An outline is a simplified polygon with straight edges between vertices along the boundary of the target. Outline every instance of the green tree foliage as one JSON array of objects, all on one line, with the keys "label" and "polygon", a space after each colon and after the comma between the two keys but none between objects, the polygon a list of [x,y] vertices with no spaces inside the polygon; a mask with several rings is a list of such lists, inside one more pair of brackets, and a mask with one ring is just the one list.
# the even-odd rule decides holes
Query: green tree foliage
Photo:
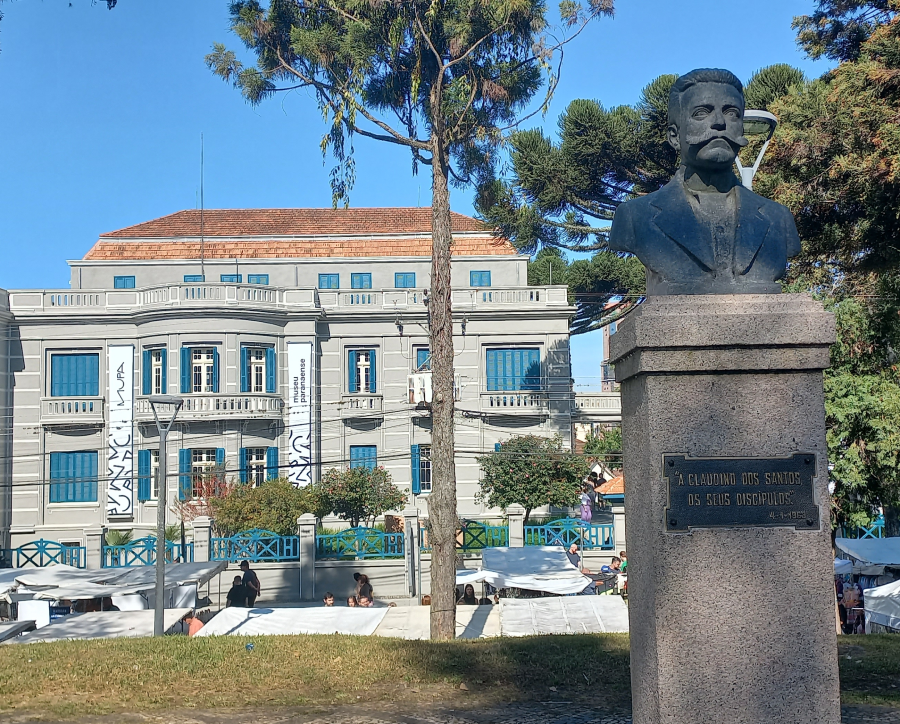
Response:
[{"label": "green tree foliage", "polygon": [[897,12],[896,3],[891,0],[817,0],[816,9],[811,15],[796,16],[793,21],[793,27],[798,31],[797,42],[811,58],[825,57],[840,61],[855,60],[860,56],[864,43],[880,25],[891,21]]},{"label": "green tree foliage", "polygon": [[230,489],[227,495],[214,498],[209,502],[218,531],[229,535],[256,528],[268,530],[280,535],[293,535],[296,531],[298,517],[309,512],[321,517],[331,510],[323,510],[321,498],[312,485],[297,489],[286,478],[267,480],[259,486],[240,485]]},{"label": "green tree foliage", "polygon": [[493,507],[505,508],[512,504],[519,504],[526,508],[526,523],[532,510],[545,505],[568,507],[577,503],[588,468],[588,462],[581,456],[570,453],[564,449],[561,437],[548,438],[526,435],[512,437],[502,444],[499,450],[477,458],[483,472],[478,499]]},{"label": "green tree foliage", "polygon": [[121,546],[126,545],[132,541],[133,537],[133,531],[129,529],[127,530],[111,529],[106,531],[105,538],[105,545],[110,546]]},{"label": "green tree foliage", "polygon": [[585,441],[584,454],[590,456],[615,468],[621,468],[623,445],[621,427],[617,426],[600,432],[596,435],[589,435]]},{"label": "green tree foliage", "polygon": [[390,473],[380,466],[370,469],[364,466],[341,469],[331,469],[326,472],[316,488],[322,501],[322,509],[326,508],[351,523],[354,527],[359,525],[361,521],[372,525],[377,517],[388,511],[399,511],[406,503],[407,497],[392,484]]},{"label": "green tree foliage", "polygon": [[745,101],[747,109],[767,110],[772,102],[805,85],[806,79],[802,71],[787,64],[775,64],[763,68],[756,72],[745,86]]}]

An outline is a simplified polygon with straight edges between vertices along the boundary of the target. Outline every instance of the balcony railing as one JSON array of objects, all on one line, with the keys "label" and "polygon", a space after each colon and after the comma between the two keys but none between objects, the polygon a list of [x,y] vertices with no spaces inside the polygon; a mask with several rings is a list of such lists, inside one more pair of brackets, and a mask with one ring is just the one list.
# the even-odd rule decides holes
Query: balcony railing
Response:
[{"label": "balcony railing", "polygon": [[[217,283],[177,283],[137,289],[101,290],[22,290],[9,293],[9,310],[15,314],[53,314],[118,313],[129,310],[189,307],[249,306],[281,309],[320,308],[350,312],[393,309],[425,311],[425,291],[418,289],[345,290],[290,289],[255,285]],[[452,290],[453,307],[465,309],[527,309],[568,306],[567,287],[530,287],[463,288]]]},{"label": "balcony railing", "polygon": [[351,394],[342,394],[341,399],[341,417],[344,418],[381,416],[383,413],[383,396],[380,394],[358,393]]},{"label": "balcony railing", "polygon": [[101,396],[91,396],[89,397],[49,397],[41,399],[41,420],[42,424],[93,423],[104,423],[105,398]]},{"label": "balcony railing", "polygon": [[604,391],[600,392],[575,392],[573,406],[573,416],[598,421],[616,422],[621,420],[621,397],[619,391]]},{"label": "balcony railing", "polygon": [[[184,402],[178,419],[210,419],[228,417],[254,417],[265,418],[281,416],[284,403],[280,395],[272,394],[246,393],[242,394],[187,394],[183,395]],[[135,402],[135,414],[138,419],[153,419],[153,414],[149,399],[139,396]]]}]

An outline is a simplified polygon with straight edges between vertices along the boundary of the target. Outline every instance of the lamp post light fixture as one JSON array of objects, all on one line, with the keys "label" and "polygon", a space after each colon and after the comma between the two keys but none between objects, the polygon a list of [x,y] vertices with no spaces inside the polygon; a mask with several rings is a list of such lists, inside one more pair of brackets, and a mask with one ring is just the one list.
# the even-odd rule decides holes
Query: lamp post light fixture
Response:
[{"label": "lamp post light fixture", "polygon": [[[165,534],[167,499],[167,465],[166,444],[167,434],[174,424],[176,417],[184,402],[183,398],[170,395],[150,395],[148,399],[152,408],[159,435],[159,450],[157,512],[156,567],[154,623],[154,636],[164,636],[165,584],[165,563],[166,545]],[[157,409],[157,405],[173,406],[174,410],[168,422],[161,421]]]},{"label": "lamp post light fixture", "polygon": [[743,166],[740,160],[737,156],[735,162],[739,171],[742,185],[748,189],[752,190],[752,182],[767,149],[778,123],[777,118],[770,112],[759,110],[744,110],[744,125],[743,132],[745,136],[767,135],[753,165],[748,167]]}]

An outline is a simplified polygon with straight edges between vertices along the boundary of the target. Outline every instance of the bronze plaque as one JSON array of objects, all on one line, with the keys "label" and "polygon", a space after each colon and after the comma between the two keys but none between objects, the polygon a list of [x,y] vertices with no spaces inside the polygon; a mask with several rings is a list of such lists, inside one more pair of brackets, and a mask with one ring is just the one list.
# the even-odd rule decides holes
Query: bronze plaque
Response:
[{"label": "bronze plaque", "polygon": [[816,468],[815,454],[798,453],[786,458],[696,458],[672,454],[663,456],[663,475],[668,481],[668,506],[665,512],[665,530],[669,532],[686,532],[693,528],[744,527],[791,527],[801,530],[819,530],[819,508],[815,502],[813,481]]}]

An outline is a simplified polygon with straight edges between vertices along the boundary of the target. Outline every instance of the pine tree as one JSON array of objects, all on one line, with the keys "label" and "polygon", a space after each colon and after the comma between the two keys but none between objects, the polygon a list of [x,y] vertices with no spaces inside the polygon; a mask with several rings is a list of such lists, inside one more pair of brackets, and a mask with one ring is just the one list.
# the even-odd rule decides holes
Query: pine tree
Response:
[{"label": "pine tree", "polygon": [[565,28],[551,29],[542,0],[408,0],[404,2],[376,2],[372,0],[271,0],[267,9],[257,0],[231,2],[232,29],[256,57],[256,68],[245,67],[233,52],[218,44],[206,60],[212,71],[236,86],[251,103],[258,103],[280,91],[303,88],[312,94],[330,127],[320,145],[338,161],[332,175],[333,202],[346,203],[354,180],[353,141],[360,136],[404,147],[411,152],[414,172],[420,163],[430,167],[432,176],[432,267],[429,309],[433,384],[432,427],[433,490],[429,498],[432,551],[431,637],[445,640],[455,637],[455,534],[457,525],[454,452],[453,354],[450,273],[451,238],[449,184],[465,185],[484,179],[504,134],[543,88],[545,107],[558,81],[561,46],[579,34],[591,19],[613,13],[613,0],[590,0],[586,7],[576,0],[561,0],[560,12]]}]

